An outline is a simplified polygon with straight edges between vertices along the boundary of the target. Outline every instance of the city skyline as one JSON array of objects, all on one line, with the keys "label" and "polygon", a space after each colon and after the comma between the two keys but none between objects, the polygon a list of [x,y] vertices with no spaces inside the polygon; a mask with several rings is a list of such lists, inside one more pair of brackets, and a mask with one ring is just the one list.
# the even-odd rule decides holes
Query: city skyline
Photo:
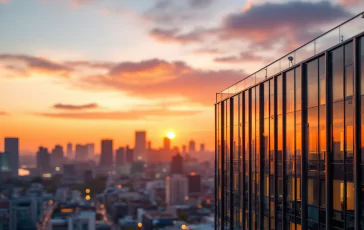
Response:
[{"label": "city skyline", "polygon": [[[279,0],[231,0],[228,4],[220,0],[158,1],[88,1],[72,0],[58,1],[30,0],[25,2],[20,0],[1,0],[0,5],[0,31],[3,36],[0,46],[0,128],[0,138],[7,136],[18,136],[22,141],[20,147],[22,151],[26,150],[35,151],[39,145],[52,146],[69,142],[85,143],[110,137],[122,145],[133,142],[133,130],[145,129],[149,134],[149,140],[158,147],[166,132],[173,130],[176,134],[175,144],[179,146],[188,141],[191,137],[206,144],[206,149],[213,149],[213,104],[215,100],[215,92],[221,91],[221,86],[231,84],[243,78],[270,61],[314,37],[318,33],[355,14],[363,3],[359,1],[292,1],[286,2]],[[293,21],[292,16],[284,13],[298,8]],[[270,36],[280,38],[271,42]],[[233,22],[247,22],[236,26]]]}]

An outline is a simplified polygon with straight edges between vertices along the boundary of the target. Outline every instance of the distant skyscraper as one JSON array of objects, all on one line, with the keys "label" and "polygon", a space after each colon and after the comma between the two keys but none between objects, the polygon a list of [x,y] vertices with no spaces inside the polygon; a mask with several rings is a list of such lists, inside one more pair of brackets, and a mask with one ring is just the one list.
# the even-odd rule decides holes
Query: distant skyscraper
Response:
[{"label": "distant skyscraper", "polygon": [[186,154],[186,145],[183,145],[182,148],[182,153],[185,154]]},{"label": "distant skyscraper", "polygon": [[188,198],[188,181],[186,177],[182,175],[177,174],[166,177],[166,204],[169,205],[181,205],[185,204],[185,203]]},{"label": "distant skyscraper", "polygon": [[148,150],[151,150],[152,149],[152,145],[151,141],[148,141]]},{"label": "distant skyscraper", "polygon": [[134,150],[129,148],[129,146],[127,146],[126,149],[126,162],[128,163],[132,163],[134,160]]},{"label": "distant skyscraper", "polygon": [[116,150],[116,165],[119,166],[123,165],[125,162],[125,149],[122,147]]},{"label": "distant skyscraper", "polygon": [[18,176],[19,160],[19,142],[18,138],[5,138],[5,145],[4,143],[5,149],[5,153],[6,151],[9,155],[8,156],[8,161],[10,172],[11,177],[16,177]]},{"label": "distant skyscraper", "polygon": [[10,155],[6,152],[0,152],[0,172],[9,172],[9,165],[8,160],[9,156],[7,155]]},{"label": "distant skyscraper", "polygon": [[88,158],[86,159],[92,159],[94,156],[94,144],[92,143],[88,143],[90,144],[86,144],[87,151],[88,153]]},{"label": "distant skyscraper", "polygon": [[134,154],[135,160],[142,161],[146,161],[146,132],[144,131],[136,131],[135,134],[135,143]]},{"label": "distant skyscraper", "polygon": [[171,170],[170,168],[171,174],[183,174],[183,158],[178,152],[176,155],[172,157],[171,166]]},{"label": "distant skyscraper", "polygon": [[168,137],[164,137],[163,142],[163,149],[167,151],[169,151],[171,147],[171,141]]},{"label": "distant skyscraper", "polygon": [[57,167],[58,165],[58,167],[62,165],[63,163],[64,152],[63,151],[63,147],[59,145],[56,145],[54,149],[52,151],[51,159],[51,163],[52,167]]},{"label": "distant skyscraper", "polygon": [[205,144],[201,144],[200,147],[200,152],[204,152],[205,150]]},{"label": "distant skyscraper", "polygon": [[189,195],[200,195],[201,193],[201,176],[193,172],[188,175],[188,187]]},{"label": "distant skyscraper", "polygon": [[100,166],[103,167],[112,167],[113,165],[113,141],[111,140],[102,140],[101,143],[101,149],[100,162]]},{"label": "distant skyscraper", "polygon": [[194,146],[196,146],[195,141],[191,140],[189,143],[189,152],[192,153],[196,151],[196,147]]},{"label": "distant skyscraper", "polygon": [[73,148],[72,143],[68,143],[67,146],[67,156],[69,159],[73,159]]},{"label": "distant skyscraper", "polygon": [[88,149],[87,145],[83,145],[77,144],[75,150],[75,160],[78,161],[87,161],[88,159]]},{"label": "distant skyscraper", "polygon": [[49,171],[51,167],[50,166],[50,155],[47,148],[41,147],[39,147],[39,149],[36,155],[36,161],[37,167],[43,174],[43,172],[47,172]]}]

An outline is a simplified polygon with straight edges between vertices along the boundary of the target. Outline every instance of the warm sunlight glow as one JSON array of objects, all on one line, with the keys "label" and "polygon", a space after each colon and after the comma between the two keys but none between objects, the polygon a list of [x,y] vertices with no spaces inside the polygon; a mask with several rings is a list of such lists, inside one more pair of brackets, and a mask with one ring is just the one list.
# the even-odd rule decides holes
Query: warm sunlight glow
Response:
[{"label": "warm sunlight glow", "polygon": [[170,130],[167,134],[167,136],[169,139],[173,139],[175,137],[175,133],[171,131]]}]

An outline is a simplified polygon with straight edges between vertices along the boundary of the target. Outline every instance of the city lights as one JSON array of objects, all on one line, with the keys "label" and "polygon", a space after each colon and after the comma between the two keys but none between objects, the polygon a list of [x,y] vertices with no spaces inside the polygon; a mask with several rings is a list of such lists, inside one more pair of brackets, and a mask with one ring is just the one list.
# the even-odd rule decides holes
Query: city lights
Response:
[{"label": "city lights", "polygon": [[185,230],[186,228],[187,230],[187,227],[184,223],[181,227],[181,229]]},{"label": "city lights", "polygon": [[188,201],[189,200],[189,196],[185,196],[185,200]]},{"label": "city lights", "polygon": [[142,223],[139,222],[138,225],[139,228],[142,228]]},{"label": "city lights", "polygon": [[88,195],[90,193],[90,189],[86,189],[85,191]]},{"label": "city lights", "polygon": [[92,199],[91,198],[90,195],[86,195],[85,199],[88,200]]},{"label": "city lights", "polygon": [[122,185],[120,183],[117,187],[119,188],[117,189],[121,189],[122,187]]}]

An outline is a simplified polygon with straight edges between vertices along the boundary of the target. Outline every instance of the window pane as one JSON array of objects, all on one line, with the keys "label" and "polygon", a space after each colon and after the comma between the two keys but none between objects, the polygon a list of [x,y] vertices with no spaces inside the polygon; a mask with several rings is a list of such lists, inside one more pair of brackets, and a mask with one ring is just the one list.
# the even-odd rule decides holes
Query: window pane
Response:
[{"label": "window pane", "polygon": [[298,66],[295,70],[295,87],[296,99],[295,97],[296,103],[296,111],[300,111],[301,109],[301,105],[302,101],[301,96],[301,87],[302,83],[301,74],[301,68],[299,67]]},{"label": "window pane", "polygon": [[286,73],[286,113],[293,112],[294,110],[294,70],[292,70]]},{"label": "window pane", "polygon": [[354,56],[353,51],[353,43],[351,42],[345,45],[345,66],[352,65],[353,65],[353,60]]},{"label": "window pane", "polygon": [[282,75],[278,75],[280,76],[277,76],[276,81],[277,79],[277,115],[278,115],[282,114],[283,110],[282,103],[283,105],[283,90],[282,79]]},{"label": "window pane", "polygon": [[342,100],[344,95],[344,88],[343,90],[344,83],[343,74],[344,70],[343,68],[344,64],[343,51],[343,47],[339,47],[341,48],[338,48],[332,52],[332,64],[333,84],[333,101],[335,101]]},{"label": "window pane", "polygon": [[344,160],[344,157],[343,153],[344,149],[344,105],[342,101],[341,102],[337,102],[333,104],[333,111],[335,111],[333,114],[333,160],[336,161],[340,160]]},{"label": "window pane", "polygon": [[268,81],[264,83],[264,118],[269,117],[269,81]]},{"label": "window pane", "polygon": [[353,65],[350,65],[346,67],[346,71],[345,75],[346,79],[344,80],[346,81],[345,84],[346,89],[344,90],[346,90],[345,95],[346,93],[346,97],[349,97],[353,95]]},{"label": "window pane", "polygon": [[308,98],[307,102],[308,108],[313,107],[318,105],[318,61],[317,59],[313,61],[312,61],[307,64],[307,98]]},{"label": "window pane", "polygon": [[322,105],[326,103],[326,71],[325,60],[325,56],[324,56],[320,58],[319,59],[319,89],[320,105]]}]

